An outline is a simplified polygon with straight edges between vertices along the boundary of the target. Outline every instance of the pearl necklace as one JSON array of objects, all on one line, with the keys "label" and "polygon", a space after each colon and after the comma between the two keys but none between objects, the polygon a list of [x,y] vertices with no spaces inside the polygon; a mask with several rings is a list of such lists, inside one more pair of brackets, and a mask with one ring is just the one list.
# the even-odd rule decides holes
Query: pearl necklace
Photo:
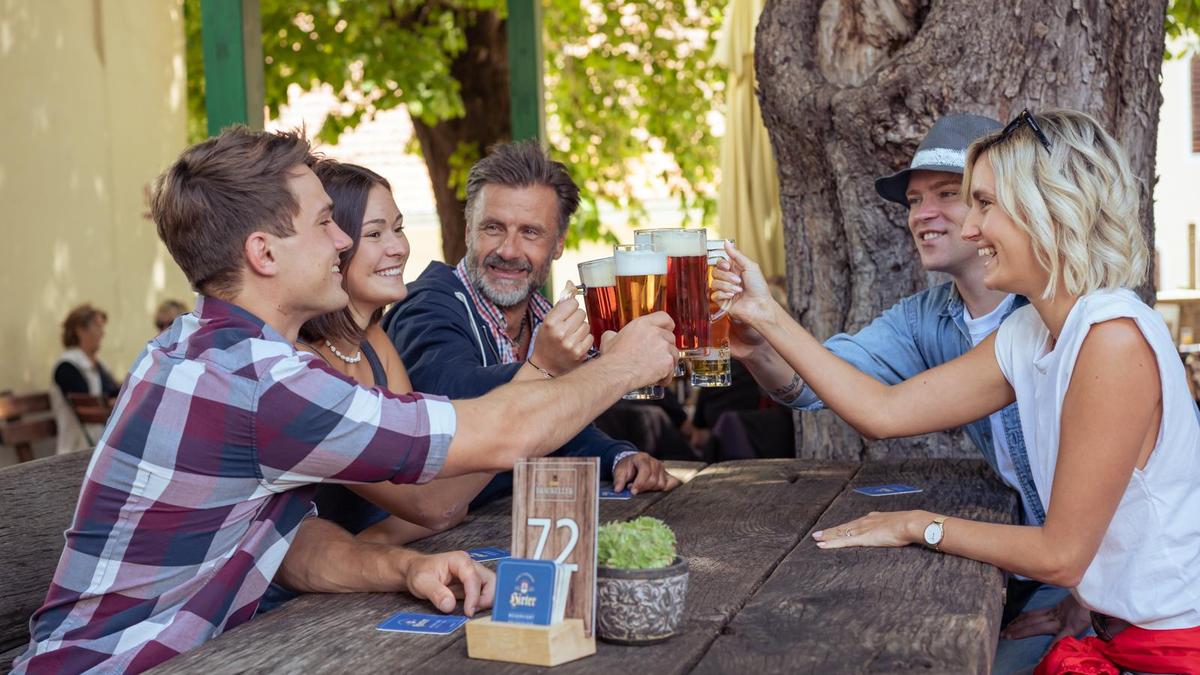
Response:
[{"label": "pearl necklace", "polygon": [[352,356],[348,356],[339,351],[329,340],[325,340],[325,344],[335,356],[348,364],[356,364],[360,362],[362,358],[362,354],[361,349]]}]

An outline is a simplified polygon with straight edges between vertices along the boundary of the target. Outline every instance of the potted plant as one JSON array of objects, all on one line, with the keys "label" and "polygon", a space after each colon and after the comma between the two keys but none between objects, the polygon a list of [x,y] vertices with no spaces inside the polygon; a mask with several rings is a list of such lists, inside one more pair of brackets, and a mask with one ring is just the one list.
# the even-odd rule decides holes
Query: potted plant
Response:
[{"label": "potted plant", "polygon": [[623,644],[647,644],[667,639],[677,631],[681,623],[687,587],[688,564],[677,555],[675,535],[665,523],[653,517],[640,517],[628,522],[611,522],[599,527],[597,555],[597,634],[603,640]]}]

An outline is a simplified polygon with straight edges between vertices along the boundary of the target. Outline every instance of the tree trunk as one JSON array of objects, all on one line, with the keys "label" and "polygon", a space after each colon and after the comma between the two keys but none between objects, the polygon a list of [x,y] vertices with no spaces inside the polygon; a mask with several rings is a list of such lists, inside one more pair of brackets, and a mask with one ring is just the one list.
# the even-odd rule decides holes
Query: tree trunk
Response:
[{"label": "tree trunk", "polygon": [[494,12],[480,11],[466,26],[467,47],[451,64],[451,73],[460,84],[465,116],[431,125],[413,117],[414,130],[429,172],[441,228],[443,255],[448,264],[455,265],[465,253],[465,202],[459,198],[459,186],[464,187],[469,166],[493,145],[511,138],[507,42],[504,22]]},{"label": "tree trunk", "polygon": [[[1092,113],[1130,152],[1133,169],[1146,186],[1141,203],[1142,224],[1149,243],[1153,241],[1151,190],[1154,180],[1155,143],[1161,97],[1158,82],[1164,50],[1165,0],[1085,0],[1071,3],[1028,0],[988,3],[921,0],[771,0],[764,8],[757,31],[756,64],[762,108],[779,166],[792,314],[820,339],[841,331],[856,331],[896,301],[936,280],[923,272],[907,229],[905,209],[878,198],[872,180],[906,166],[921,138],[939,116],[957,111],[984,114],[1006,122],[1023,108],[1069,107]],[[797,456],[859,459],[887,455],[977,456],[963,433],[869,443],[830,412],[797,416]],[[1148,281],[1139,291],[1148,300],[1153,292]]]}]

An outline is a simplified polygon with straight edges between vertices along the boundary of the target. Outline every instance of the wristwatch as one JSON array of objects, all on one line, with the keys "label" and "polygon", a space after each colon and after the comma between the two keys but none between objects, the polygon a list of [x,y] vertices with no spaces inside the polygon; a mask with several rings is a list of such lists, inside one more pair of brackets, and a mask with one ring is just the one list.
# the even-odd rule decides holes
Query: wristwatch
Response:
[{"label": "wristwatch", "polygon": [[923,536],[925,545],[935,550],[940,551],[940,545],[943,539],[944,533],[944,523],[948,517],[942,516],[936,518],[926,526]]}]

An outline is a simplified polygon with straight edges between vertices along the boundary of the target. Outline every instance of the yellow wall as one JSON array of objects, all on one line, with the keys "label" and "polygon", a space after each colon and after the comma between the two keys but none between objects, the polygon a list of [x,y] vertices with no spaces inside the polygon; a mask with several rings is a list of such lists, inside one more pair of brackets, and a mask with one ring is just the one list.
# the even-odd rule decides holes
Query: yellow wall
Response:
[{"label": "yellow wall", "polygon": [[0,325],[0,390],[44,390],[49,386],[50,368],[61,350],[59,326],[69,307],[88,300],[109,313],[108,331],[100,356],[119,379],[153,333],[152,312],[159,301],[171,296],[191,305],[193,297],[183,276],[160,243],[148,217],[144,191],[185,145],[186,91],[181,0],[5,0],[0,5],[0,227],[0,292],[3,298]]}]

